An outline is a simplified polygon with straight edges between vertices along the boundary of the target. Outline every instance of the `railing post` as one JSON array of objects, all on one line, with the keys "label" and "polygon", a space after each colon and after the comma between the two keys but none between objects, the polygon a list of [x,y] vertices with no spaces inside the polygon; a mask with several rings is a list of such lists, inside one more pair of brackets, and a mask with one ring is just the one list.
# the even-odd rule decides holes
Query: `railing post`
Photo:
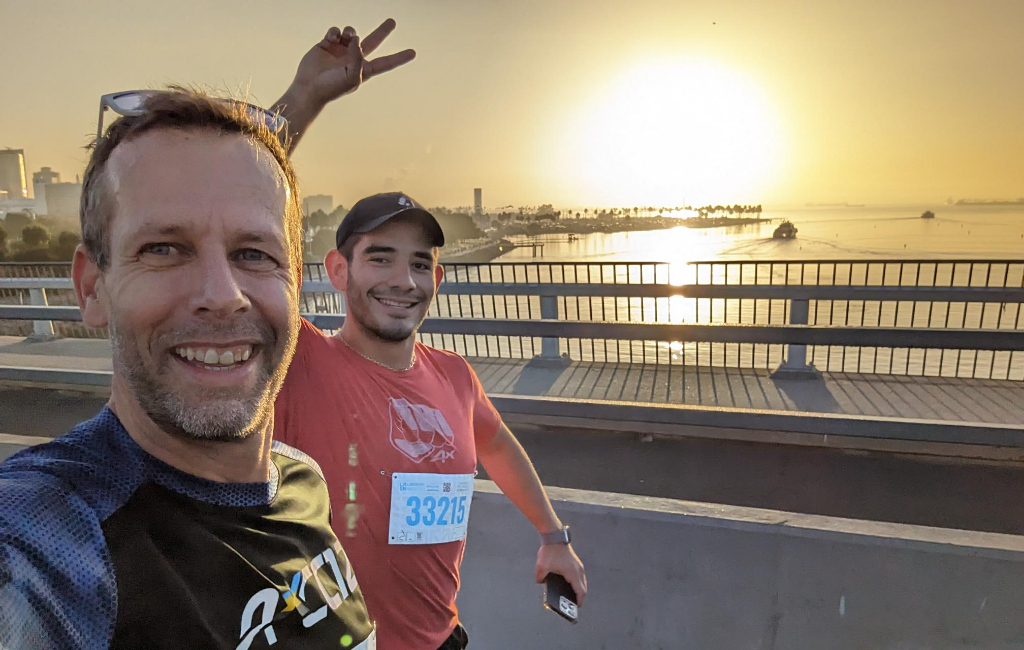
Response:
[{"label": "railing post", "polygon": [[[807,346],[802,344],[788,344],[783,362],[772,373],[772,377],[797,379],[802,378],[817,378],[820,374],[813,365],[807,363]],[[801,299],[790,300],[790,306],[789,325],[807,325],[809,321],[809,300]]]},{"label": "railing post", "polygon": [[[42,339],[49,338],[54,336],[54,331],[52,321],[33,321],[33,331],[32,338],[37,339]],[[48,306],[45,288],[30,288],[30,301],[33,306]]]},{"label": "railing post", "polygon": [[[557,297],[552,295],[542,295],[540,298],[541,318],[548,320],[557,320],[558,316],[558,312]],[[559,359],[558,339],[551,337],[543,337],[542,342],[541,353],[538,358],[545,359]]]},{"label": "railing post", "polygon": [[[530,364],[546,367],[567,367],[571,362],[567,354],[563,356],[559,354],[559,337],[542,337],[541,353],[533,358]],[[551,295],[540,295],[541,318],[545,320],[558,320],[558,307],[557,296]]]}]

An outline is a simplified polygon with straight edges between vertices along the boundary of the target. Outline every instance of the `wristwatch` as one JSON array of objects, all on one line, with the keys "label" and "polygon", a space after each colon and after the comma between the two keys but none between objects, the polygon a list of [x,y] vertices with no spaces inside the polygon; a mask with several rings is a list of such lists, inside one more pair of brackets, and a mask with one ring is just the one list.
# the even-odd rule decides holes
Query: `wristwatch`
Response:
[{"label": "wristwatch", "polygon": [[542,545],[570,544],[571,539],[569,526],[565,525],[561,530],[548,533],[541,533]]}]

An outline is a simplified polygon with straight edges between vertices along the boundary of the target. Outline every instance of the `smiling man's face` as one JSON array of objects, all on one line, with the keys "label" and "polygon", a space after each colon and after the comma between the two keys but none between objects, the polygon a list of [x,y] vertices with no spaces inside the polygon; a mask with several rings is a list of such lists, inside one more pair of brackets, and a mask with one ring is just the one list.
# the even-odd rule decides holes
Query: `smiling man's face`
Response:
[{"label": "smiling man's face", "polygon": [[348,317],[353,319],[364,332],[382,341],[401,342],[413,336],[423,321],[434,297],[441,276],[429,234],[417,218],[396,217],[368,233],[361,234],[352,251],[352,259],[347,265],[344,287]]},{"label": "smiling man's face", "polygon": [[294,350],[298,330],[297,280],[293,271],[285,214],[288,198],[287,181],[271,154],[244,136],[160,129],[118,146],[108,163],[108,184],[116,205],[110,227],[110,262],[97,284],[98,301],[105,303],[113,350],[114,369],[151,419],[167,431],[194,439],[228,440],[245,438],[268,419]]}]

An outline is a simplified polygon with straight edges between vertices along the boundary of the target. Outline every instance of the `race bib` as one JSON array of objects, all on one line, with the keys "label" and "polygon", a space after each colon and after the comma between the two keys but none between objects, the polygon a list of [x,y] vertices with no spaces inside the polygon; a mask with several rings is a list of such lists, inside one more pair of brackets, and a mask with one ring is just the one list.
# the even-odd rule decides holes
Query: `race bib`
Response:
[{"label": "race bib", "polygon": [[389,536],[389,544],[436,544],[462,540],[466,537],[474,484],[473,474],[394,473],[392,479]]}]

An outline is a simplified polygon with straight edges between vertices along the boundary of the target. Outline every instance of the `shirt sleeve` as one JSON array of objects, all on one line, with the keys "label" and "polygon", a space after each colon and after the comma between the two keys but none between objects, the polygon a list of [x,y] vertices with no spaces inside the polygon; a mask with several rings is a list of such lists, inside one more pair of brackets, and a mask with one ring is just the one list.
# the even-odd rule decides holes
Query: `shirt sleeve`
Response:
[{"label": "shirt sleeve", "polygon": [[503,423],[500,415],[486,394],[483,386],[471,365],[463,359],[470,382],[470,394],[472,398],[472,418],[475,441],[478,447],[485,446],[498,432]]},{"label": "shirt sleeve", "polygon": [[310,390],[314,383],[312,379],[314,369],[310,360],[316,356],[311,354],[311,349],[324,337],[324,333],[306,319],[301,317],[296,350],[285,379],[275,401],[274,439],[292,446],[296,443],[295,433],[300,429],[301,424],[298,420],[303,416],[296,405],[303,403],[299,398],[303,390]]},{"label": "shirt sleeve", "polygon": [[75,650],[108,649],[116,616],[116,580],[98,518],[87,504],[49,474],[30,471],[6,471],[0,466],[0,619],[0,650],[17,650],[33,648],[65,648]]}]

